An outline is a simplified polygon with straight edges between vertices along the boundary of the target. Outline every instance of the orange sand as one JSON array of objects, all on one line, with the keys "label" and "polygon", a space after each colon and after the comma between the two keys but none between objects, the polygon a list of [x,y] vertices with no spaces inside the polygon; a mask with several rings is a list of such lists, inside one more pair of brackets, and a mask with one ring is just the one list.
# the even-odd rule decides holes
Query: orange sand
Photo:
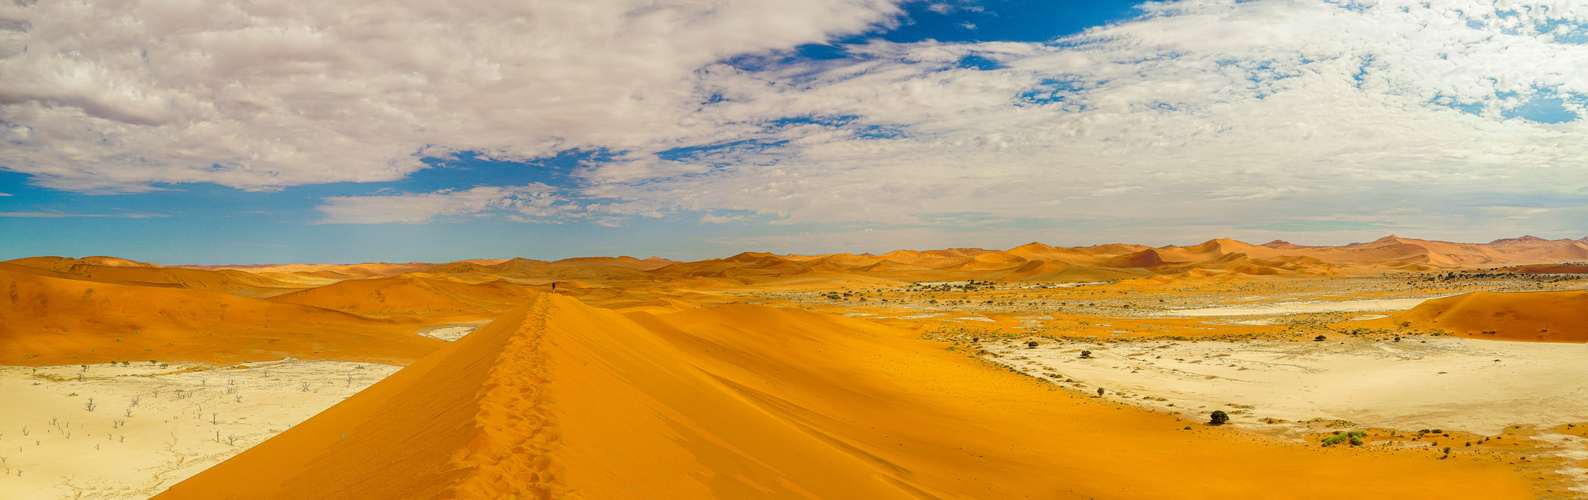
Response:
[{"label": "orange sand", "polygon": [[541,295],[522,308],[306,422],[167,491],[158,498],[674,498],[1528,498],[1530,485],[1503,465],[1409,453],[1336,449],[1324,451],[1271,442],[1079,396],[911,338],[911,333],[861,321],[762,306],[723,306],[662,315],[632,313],[626,317],[555,295]]},{"label": "orange sand", "polygon": [[1489,293],[1479,292],[1427,301],[1403,315],[1403,319],[1418,327],[1450,330],[1469,337],[1508,340],[1565,342],[1588,342],[1588,291],[1566,292]]},{"label": "orange sand", "polygon": [[[158,359],[223,364],[290,357],[411,364],[408,368],[301,425],[167,491],[164,498],[630,498],[1415,498],[1526,498],[1535,486],[1508,465],[1460,456],[1438,461],[1426,452],[1310,447],[1188,421],[1066,391],[919,337],[931,329],[979,335],[1172,336],[1233,339],[1315,326],[1239,324],[1135,314],[1143,308],[1196,306],[1204,294],[1221,294],[1245,305],[1330,287],[1315,282],[1392,273],[1402,289],[1340,289],[1342,294],[1455,293],[1484,286],[1466,277],[1437,280],[1424,272],[1577,261],[1588,240],[1508,239],[1479,245],[1393,238],[1342,247],[1309,247],[1277,241],[1259,246],[1222,238],[1191,246],[1104,245],[1066,249],[1034,243],[1004,251],[968,249],[804,256],[752,253],[695,262],[627,258],[471,260],[444,263],[191,267],[164,267],[111,257],[20,259],[0,266],[0,312],[0,364],[27,365]],[[1475,294],[1436,300],[1396,317],[1338,324],[1341,329],[1394,328],[1402,321],[1484,339],[1588,341],[1583,328],[1587,291],[1544,294]],[[497,319],[452,344],[414,334],[431,326]],[[962,291],[900,292],[901,284],[958,281]],[[1074,289],[1045,289],[1042,282],[1112,281]],[[966,280],[1003,282],[995,291],[964,290]],[[1575,286],[1568,278],[1544,277],[1525,286]],[[813,298],[836,290],[855,291],[857,297]],[[871,321],[821,313],[875,315]],[[1295,278],[1300,288],[1273,287]]]},{"label": "orange sand", "polygon": [[0,339],[0,364],[17,365],[101,363],[111,361],[194,361],[224,364],[289,356],[301,359],[328,359],[405,364],[435,351],[444,342],[414,335],[415,325],[371,319],[314,307],[273,302],[220,293],[173,288],[124,285],[49,277],[0,265]]},{"label": "orange sand", "polygon": [[343,281],[314,289],[286,294],[268,299],[274,302],[307,305],[351,313],[376,318],[404,317],[421,318],[474,318],[495,315],[523,303],[530,294],[531,287],[500,281],[478,284],[405,276],[394,278],[381,278]]}]

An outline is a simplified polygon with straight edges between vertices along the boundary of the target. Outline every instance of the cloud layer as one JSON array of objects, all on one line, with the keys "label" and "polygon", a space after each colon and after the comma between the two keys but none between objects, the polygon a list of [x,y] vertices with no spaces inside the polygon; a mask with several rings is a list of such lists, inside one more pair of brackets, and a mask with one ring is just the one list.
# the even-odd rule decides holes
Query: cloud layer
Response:
[{"label": "cloud layer", "polygon": [[329,182],[395,180],[424,167],[420,159],[473,151],[494,159],[527,160],[573,149],[612,151],[615,157],[576,171],[577,186],[487,186],[437,192],[330,198],[319,209],[331,223],[420,222],[474,214],[495,214],[545,222],[581,218],[612,225],[632,217],[698,210],[702,223],[731,223],[755,215],[782,223],[881,223],[901,227],[962,225],[956,214],[1129,224],[1372,224],[1581,226],[1588,180],[1588,101],[1588,7],[1556,2],[1410,1],[1190,1],[1143,4],[1141,17],[1046,43],[870,43],[846,46],[849,57],[830,61],[796,58],[790,48],[897,22],[891,2],[829,0],[770,4],[727,2],[394,2],[312,5],[283,2],[36,4],[0,7],[5,39],[0,45],[0,167],[29,174],[50,187],[83,191],[137,191],[155,183],[211,182],[250,190]]},{"label": "cloud layer", "polygon": [[869,28],[897,11],[889,2],[862,0],[668,2],[367,1],[306,3],[275,0],[273,1],[19,2],[0,7],[0,55],[0,166],[33,175],[46,186],[74,190],[143,190],[151,183],[210,182],[245,189],[263,189],[312,183],[392,181],[425,166],[419,160],[466,150],[501,159],[532,159],[570,148],[629,148],[665,138],[658,130],[688,129],[676,111],[693,106],[692,74],[703,65],[738,54],[792,46]]}]

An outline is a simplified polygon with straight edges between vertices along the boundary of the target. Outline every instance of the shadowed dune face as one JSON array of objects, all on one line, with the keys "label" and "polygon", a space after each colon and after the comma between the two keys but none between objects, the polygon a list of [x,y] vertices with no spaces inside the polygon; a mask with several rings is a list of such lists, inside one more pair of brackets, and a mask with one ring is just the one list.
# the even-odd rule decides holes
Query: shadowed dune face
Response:
[{"label": "shadowed dune face", "polygon": [[265,297],[289,292],[299,289],[292,284],[241,271],[227,269],[213,270],[170,268],[108,257],[93,257],[82,259],[71,259],[55,257],[39,257],[0,262],[4,269],[60,278],[119,284],[211,291],[253,297]]},{"label": "shadowed dune face", "polygon": [[1420,327],[1446,329],[1469,337],[1508,340],[1566,342],[1588,342],[1588,291],[1497,293],[1479,292],[1427,301],[1402,315],[1402,319]]},{"label": "shadowed dune face", "polygon": [[345,312],[373,318],[473,318],[490,317],[523,303],[531,295],[530,287],[501,281],[478,284],[412,277],[400,277],[342,281],[331,285],[270,298],[272,302],[311,306]]},{"label": "shadowed dune face", "polygon": [[441,347],[442,341],[414,335],[412,326],[295,304],[282,304],[227,294],[174,288],[135,286],[56,278],[0,268],[0,364],[19,365],[97,363],[134,360],[191,361],[223,364],[288,356],[303,359],[332,359],[406,364]]},{"label": "shadowed dune face", "polygon": [[617,313],[593,308],[567,297],[540,294],[530,303],[285,433],[170,489],[159,498],[942,498],[1433,498],[1454,497],[1527,498],[1530,486],[1503,465],[1388,453],[1337,455],[1244,437],[1236,432],[1193,425],[1170,416],[1140,412],[1063,391],[913,338],[913,333],[856,320],[763,306],[720,306],[669,314]]}]

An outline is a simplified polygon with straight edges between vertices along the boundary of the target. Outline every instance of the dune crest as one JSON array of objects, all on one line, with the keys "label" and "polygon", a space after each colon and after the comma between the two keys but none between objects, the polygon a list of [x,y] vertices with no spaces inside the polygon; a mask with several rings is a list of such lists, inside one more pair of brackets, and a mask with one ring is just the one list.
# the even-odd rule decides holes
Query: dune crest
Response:
[{"label": "dune crest", "polygon": [[1183,430],[1187,422],[1051,389],[1048,384],[984,366],[887,326],[793,309],[731,304],[670,314],[614,313],[555,294],[538,294],[497,321],[278,436],[173,487],[157,498],[849,498],[861,499],[982,498],[1430,497],[1468,493],[1496,498],[1525,498],[1529,488],[1502,466],[1477,462],[1445,462],[1407,455],[1330,455],[1294,446],[1249,441],[1222,429]]}]

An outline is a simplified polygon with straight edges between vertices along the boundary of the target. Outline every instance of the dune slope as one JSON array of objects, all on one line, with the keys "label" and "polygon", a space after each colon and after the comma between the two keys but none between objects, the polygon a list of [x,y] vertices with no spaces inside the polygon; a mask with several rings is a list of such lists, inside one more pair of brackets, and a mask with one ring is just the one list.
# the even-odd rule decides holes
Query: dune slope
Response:
[{"label": "dune slope", "polygon": [[543,294],[480,330],[285,433],[170,489],[159,498],[879,498],[1371,498],[1529,497],[1528,485],[1502,465],[1401,454],[1343,450],[1326,452],[1251,438],[1186,422],[1051,388],[1045,383],[987,366],[898,330],[862,321],[765,306],[722,306],[661,315],[601,311],[564,296]]},{"label": "dune slope", "polygon": [[494,315],[527,301],[530,287],[500,281],[480,284],[461,283],[452,281],[405,276],[392,278],[378,278],[342,281],[321,287],[269,298],[273,302],[308,305],[376,318],[406,317],[415,318],[475,317]]},{"label": "dune slope", "polygon": [[320,308],[272,302],[228,294],[175,288],[126,285],[56,278],[15,270],[0,263],[0,363],[16,365],[96,363],[133,360],[190,361],[224,363],[293,357],[303,359],[334,359],[404,364],[427,355],[443,342],[413,334],[414,326],[375,320]]},{"label": "dune slope", "polygon": [[1402,315],[1402,319],[1418,327],[1446,329],[1471,337],[1510,340],[1574,342],[1588,342],[1588,291],[1565,291],[1561,292],[1530,292],[1508,293],[1479,292],[1444,298],[1428,300]]}]

